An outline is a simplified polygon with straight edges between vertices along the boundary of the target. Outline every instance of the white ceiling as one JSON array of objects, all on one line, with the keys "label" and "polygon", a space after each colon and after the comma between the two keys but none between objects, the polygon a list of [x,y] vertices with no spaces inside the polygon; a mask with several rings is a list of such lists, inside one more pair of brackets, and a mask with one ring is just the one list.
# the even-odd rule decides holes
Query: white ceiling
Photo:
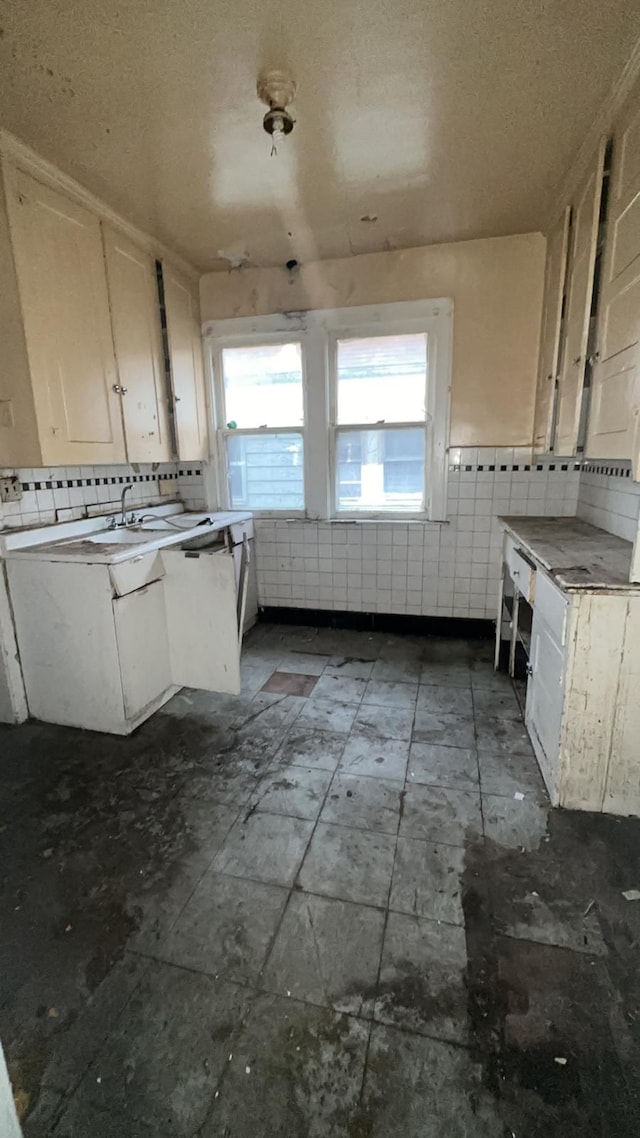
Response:
[{"label": "white ceiling", "polygon": [[[639,0],[284,0],[137,0],[0,0],[0,122],[132,221],[157,236],[202,269],[226,268],[217,251],[245,251],[254,265],[279,264],[294,256],[302,260],[535,230],[543,224],[548,201],[640,33]],[[273,159],[254,86],[263,66],[290,67],[298,82],[294,131]],[[366,214],[378,216],[374,223],[359,220]]]}]

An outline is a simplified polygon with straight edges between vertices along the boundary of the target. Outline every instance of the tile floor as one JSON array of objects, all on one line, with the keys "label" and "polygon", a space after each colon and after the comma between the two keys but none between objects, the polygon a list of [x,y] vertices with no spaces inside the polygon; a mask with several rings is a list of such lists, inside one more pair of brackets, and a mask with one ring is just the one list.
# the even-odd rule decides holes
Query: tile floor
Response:
[{"label": "tile floor", "polygon": [[639,1131],[640,905],[624,901],[621,891],[640,885],[640,822],[550,810],[511,683],[493,673],[489,643],[260,625],[247,637],[240,697],[183,691],[129,740],[35,724],[1,731],[0,844],[2,873],[0,1030],[27,1136],[159,1138],[463,1138],[636,1135]]}]

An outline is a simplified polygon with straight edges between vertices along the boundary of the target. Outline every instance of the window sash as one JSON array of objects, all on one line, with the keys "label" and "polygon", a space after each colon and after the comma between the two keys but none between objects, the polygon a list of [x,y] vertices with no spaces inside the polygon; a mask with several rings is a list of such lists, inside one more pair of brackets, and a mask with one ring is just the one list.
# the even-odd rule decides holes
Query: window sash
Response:
[{"label": "window sash", "polygon": [[[231,488],[232,475],[230,450],[228,444],[229,440],[254,437],[262,438],[289,434],[301,438],[303,451],[302,474],[303,495],[306,503],[307,489],[306,456],[306,447],[305,430],[298,425],[292,427],[231,429],[224,428],[217,432],[224,461],[223,478],[226,492],[224,503],[228,509],[246,509],[259,515],[271,513],[304,518],[307,509],[291,506],[258,508],[247,501],[241,504],[233,502]],[[245,500],[248,496],[247,481],[248,468],[246,464],[241,470],[246,492]]]},{"label": "window sash", "polygon": [[[424,517],[427,494],[428,473],[426,423],[412,421],[399,423],[334,425],[330,427],[330,442],[332,486],[331,504],[332,508],[332,516],[340,519],[368,517],[393,520],[395,518],[409,520],[413,517]],[[390,503],[378,506],[355,506],[351,507],[339,505],[338,480],[338,437],[342,434],[360,432],[371,432],[401,431],[418,430],[424,433],[424,458],[420,459],[422,465],[421,504],[415,508],[404,507]],[[382,463],[383,469],[387,463],[413,461],[412,455],[385,457]]]}]

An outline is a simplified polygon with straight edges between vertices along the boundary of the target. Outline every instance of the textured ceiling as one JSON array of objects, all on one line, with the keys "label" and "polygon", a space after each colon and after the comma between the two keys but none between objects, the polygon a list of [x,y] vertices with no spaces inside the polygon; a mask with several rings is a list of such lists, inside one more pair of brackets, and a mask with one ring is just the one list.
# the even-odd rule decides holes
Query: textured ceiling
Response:
[{"label": "textured ceiling", "polygon": [[[202,269],[227,267],[218,250],[245,252],[258,265],[489,236],[539,229],[551,194],[593,120],[598,107],[628,57],[640,29],[639,0],[306,0],[151,0],[0,0],[0,122],[132,221],[162,239]],[[293,110],[297,127],[272,159],[254,84],[263,66],[289,66],[299,83]]]}]

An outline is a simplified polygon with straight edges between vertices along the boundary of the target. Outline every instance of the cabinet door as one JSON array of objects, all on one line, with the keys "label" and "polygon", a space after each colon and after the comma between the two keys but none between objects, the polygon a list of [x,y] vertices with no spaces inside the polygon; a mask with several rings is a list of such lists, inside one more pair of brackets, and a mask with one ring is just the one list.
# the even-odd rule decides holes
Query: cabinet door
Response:
[{"label": "cabinet door", "polygon": [[572,238],[568,277],[566,318],[559,385],[557,423],[554,450],[558,455],[572,455],[576,453],[583,391],[592,297],[606,141],[602,139],[595,162],[580,190],[573,211]]},{"label": "cabinet door", "polygon": [[206,460],[208,456],[207,404],[206,399],[198,296],[197,286],[165,262],[163,266],[164,293],[172,384],[175,403],[175,426],[179,459],[183,461]]},{"label": "cabinet door", "polygon": [[163,585],[161,580],[151,585],[113,600],[113,606],[126,720],[134,719],[163,695],[172,684]]},{"label": "cabinet door", "polygon": [[640,89],[637,89],[614,140],[602,287],[599,306],[597,339],[599,358],[595,366],[586,454],[591,458],[627,458],[633,461],[635,479],[640,478],[639,424],[640,410]]},{"label": "cabinet door", "polygon": [[548,235],[540,354],[534,425],[534,450],[544,453],[550,450],[555,387],[557,374],[561,318],[566,268],[569,218],[568,206]]},{"label": "cabinet door", "polygon": [[531,641],[530,662],[531,672],[527,686],[525,721],[553,804],[557,803],[558,774],[560,737],[564,699],[565,652],[553,630],[534,607]]},{"label": "cabinet door", "polygon": [[7,170],[7,198],[43,463],[47,465],[113,463],[125,461],[125,452],[120,399],[114,390],[117,380],[100,225],[98,219],[85,208],[16,169]]},{"label": "cabinet door", "polygon": [[225,550],[210,552],[163,550],[162,555],[165,571],[164,586],[172,677],[173,684],[235,694],[240,693],[240,642],[238,629],[236,582],[233,555]]},{"label": "cabinet door", "polygon": [[103,231],[112,326],[119,380],[122,391],[122,405],[128,461],[133,462],[154,462],[169,461],[172,456],[168,409],[168,393],[164,368],[158,295],[154,260],[125,237],[104,224]]}]

